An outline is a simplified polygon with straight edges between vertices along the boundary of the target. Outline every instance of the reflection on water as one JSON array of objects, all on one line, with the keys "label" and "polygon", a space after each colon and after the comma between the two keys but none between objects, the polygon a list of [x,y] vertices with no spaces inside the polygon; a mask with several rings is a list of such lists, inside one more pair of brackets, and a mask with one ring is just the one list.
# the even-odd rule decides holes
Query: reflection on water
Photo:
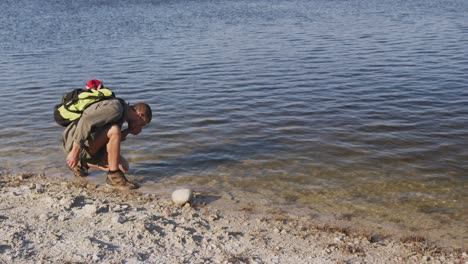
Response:
[{"label": "reflection on water", "polygon": [[[176,186],[185,185],[198,189],[230,193],[247,200],[259,200],[291,209],[295,207],[308,208],[315,214],[330,214],[378,224],[384,222],[410,230],[445,233],[454,243],[465,244],[467,210],[468,130],[467,54],[464,40],[468,35],[467,19],[468,2],[459,0],[447,2],[418,0],[414,1],[282,1],[186,1],[164,2],[148,0],[130,2],[121,0],[93,2],[84,0],[65,2],[1,1],[0,34],[0,79],[3,95],[0,99],[0,169],[23,172],[38,171],[55,176],[69,175],[60,146],[61,129],[52,121],[52,108],[64,92],[84,85],[87,79],[100,78],[118,95],[131,102],[146,101],[154,107],[154,121],[139,137],[131,137],[123,144],[123,153],[132,163],[131,176],[136,176],[146,184],[145,191],[164,193]],[[103,176],[96,172],[91,179],[101,181]],[[104,14],[95,20],[95,13]]]}]

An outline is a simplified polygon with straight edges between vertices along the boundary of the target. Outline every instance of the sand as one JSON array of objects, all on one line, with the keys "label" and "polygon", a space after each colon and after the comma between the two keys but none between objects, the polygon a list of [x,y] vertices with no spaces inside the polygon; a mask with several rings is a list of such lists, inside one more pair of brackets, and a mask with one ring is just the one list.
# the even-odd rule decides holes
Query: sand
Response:
[{"label": "sand", "polygon": [[197,193],[192,205],[175,206],[169,197],[159,197],[153,194],[145,194],[138,191],[122,191],[103,184],[99,186],[80,179],[66,179],[33,174],[12,175],[2,171],[0,175],[0,263],[11,263],[468,263],[468,257],[464,248],[441,247],[420,236],[396,237],[335,226],[329,223],[314,222],[306,217],[288,215],[280,212],[255,213],[240,202],[235,206],[226,207],[213,205],[203,193]]}]

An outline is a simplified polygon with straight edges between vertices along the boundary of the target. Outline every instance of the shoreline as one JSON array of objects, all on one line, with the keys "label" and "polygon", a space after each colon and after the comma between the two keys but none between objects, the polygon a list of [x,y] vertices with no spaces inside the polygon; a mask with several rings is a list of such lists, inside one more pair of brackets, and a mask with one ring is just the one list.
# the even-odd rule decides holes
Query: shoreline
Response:
[{"label": "shoreline", "polygon": [[229,206],[215,204],[207,194],[195,192],[196,197],[192,206],[176,207],[168,198],[136,191],[121,191],[108,186],[89,183],[86,179],[72,179],[49,177],[38,174],[21,174],[11,175],[0,172],[0,234],[0,261],[20,263],[32,262],[47,263],[63,262],[80,263],[295,263],[444,263],[468,263],[466,248],[441,247],[420,236],[410,235],[400,238],[393,236],[325,223],[318,223],[306,217],[289,215],[279,210],[261,211],[244,204],[236,202]]}]

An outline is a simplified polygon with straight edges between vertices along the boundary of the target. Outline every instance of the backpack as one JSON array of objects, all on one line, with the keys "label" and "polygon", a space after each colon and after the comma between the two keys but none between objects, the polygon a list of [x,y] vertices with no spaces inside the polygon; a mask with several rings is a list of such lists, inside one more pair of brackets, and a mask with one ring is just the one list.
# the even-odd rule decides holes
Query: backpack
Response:
[{"label": "backpack", "polygon": [[102,88],[98,90],[94,89],[89,89],[85,90],[81,89],[76,89],[63,95],[61,102],[54,107],[54,118],[57,124],[65,127],[75,121],[77,122],[86,108],[93,104],[101,101],[115,98],[115,94],[110,90],[106,88]]}]

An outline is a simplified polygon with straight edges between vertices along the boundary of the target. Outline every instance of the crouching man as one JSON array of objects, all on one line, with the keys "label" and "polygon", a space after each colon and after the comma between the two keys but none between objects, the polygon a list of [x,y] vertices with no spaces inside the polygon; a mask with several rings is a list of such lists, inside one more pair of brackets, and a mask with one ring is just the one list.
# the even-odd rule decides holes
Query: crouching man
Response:
[{"label": "crouching man", "polygon": [[[107,183],[114,186],[131,189],[139,188],[136,184],[129,181],[125,176],[129,168],[128,161],[120,154],[120,143],[125,140],[128,134],[138,135],[146,125],[150,123],[152,118],[152,112],[150,106],[145,103],[137,103],[133,105],[129,105],[121,99],[116,98],[98,102],[93,104],[86,108],[78,122],[74,122],[68,125],[63,133],[63,148],[66,155],[66,162],[76,177],[84,177],[88,175],[88,168],[97,168],[107,171]],[[128,124],[128,128],[124,130],[120,129],[126,121]]]}]

